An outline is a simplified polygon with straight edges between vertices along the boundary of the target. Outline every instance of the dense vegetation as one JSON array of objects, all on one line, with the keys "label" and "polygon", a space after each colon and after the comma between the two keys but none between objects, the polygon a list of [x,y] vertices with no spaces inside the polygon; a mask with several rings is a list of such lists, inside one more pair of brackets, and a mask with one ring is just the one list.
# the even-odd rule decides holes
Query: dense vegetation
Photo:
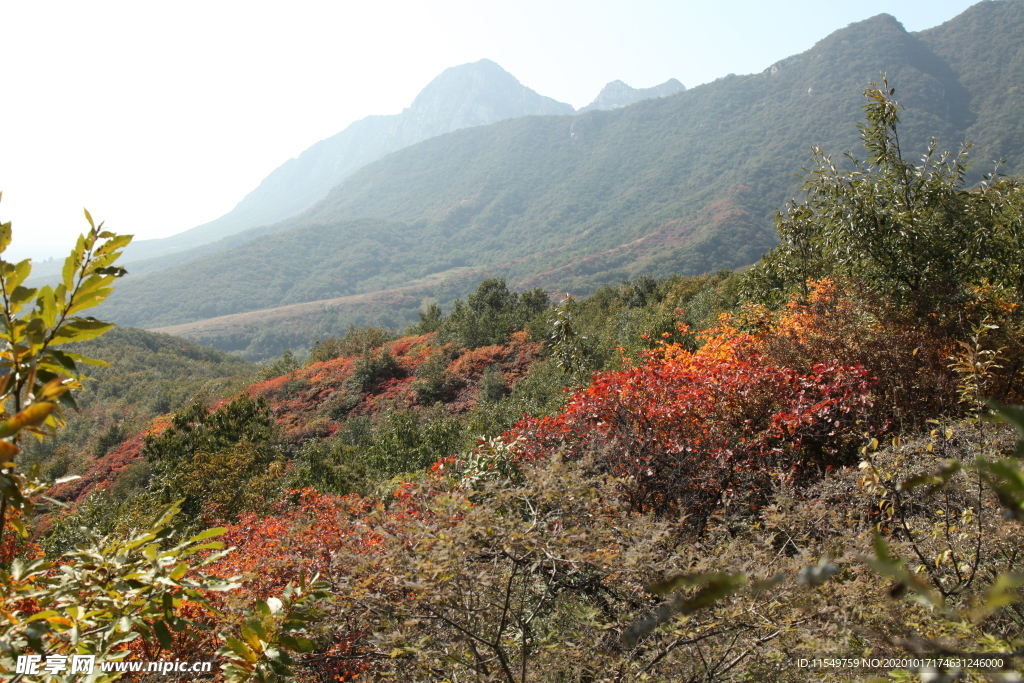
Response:
[{"label": "dense vegetation", "polygon": [[23,446],[26,463],[45,462],[44,471],[50,478],[83,474],[91,459],[102,457],[143,429],[155,418],[175,410],[197,399],[209,401],[232,395],[252,380],[258,368],[240,358],[200,346],[188,340],[131,328],[115,328],[103,336],[81,344],[81,352],[108,363],[110,367],[97,367],[91,370],[76,398],[79,409],[67,415],[66,428],[58,432],[54,438],[40,442],[30,441]]},{"label": "dense vegetation", "polygon": [[311,337],[342,333],[349,323],[402,325],[414,318],[421,298],[433,297],[447,310],[455,296],[465,297],[481,277],[504,277],[516,288],[544,287],[552,291],[591,294],[603,284],[640,276],[692,275],[749,265],[776,242],[770,215],[795,190],[792,177],[813,144],[837,152],[856,148],[857,90],[884,71],[900,86],[905,110],[902,137],[907,159],[923,154],[930,134],[950,145],[966,137],[979,142],[968,178],[972,184],[991,169],[991,160],[1006,155],[1012,173],[1024,150],[1020,80],[1024,3],[982,2],[944,25],[911,35],[892,17],[882,15],[835,32],[804,53],[786,59],[755,75],[727,77],[671,97],[572,117],[527,117],[439,137],[397,152],[357,172],[305,215],[252,235],[252,241],[123,283],[104,312],[118,323],[156,327],[245,311],[410,286],[413,300],[396,308],[339,303],[333,321],[304,325],[305,339],[287,339],[287,329],[267,333],[258,325],[233,339],[202,338],[220,347],[278,356],[287,346],[306,347]]},{"label": "dense vegetation", "polygon": [[[32,510],[30,493],[42,487],[15,462],[17,433],[52,417],[63,381],[22,373],[35,359],[84,361],[41,343],[21,356],[11,337],[61,328],[47,294],[20,290],[19,301],[36,303],[23,318],[6,315],[10,376],[25,377],[29,407],[0,423],[8,481],[18,482],[0,579],[0,656],[8,666],[18,654],[92,652],[109,659],[184,659],[217,649],[222,680],[647,681],[876,680],[1011,680],[1022,664],[1021,557],[1024,505],[1024,410],[1001,406],[1024,402],[1024,183],[1004,177],[968,188],[963,157],[942,154],[915,165],[900,147],[899,108],[886,84],[868,90],[861,135],[868,157],[843,170],[817,149],[804,183],[806,198],[775,216],[782,243],[746,273],[637,278],[553,303],[542,290],[513,292],[502,278],[487,279],[447,314],[431,305],[404,334],[366,326],[316,343],[305,360],[287,354],[230,401],[188,403],[91,463],[81,480],[59,484],[49,495],[74,505],[58,515]],[[807,669],[796,661],[824,657],[908,658],[910,664]],[[28,268],[2,263],[0,282],[23,281]],[[61,340],[104,325],[78,318]],[[965,664],[988,654],[994,666]],[[111,454],[125,467],[108,469]]]}]

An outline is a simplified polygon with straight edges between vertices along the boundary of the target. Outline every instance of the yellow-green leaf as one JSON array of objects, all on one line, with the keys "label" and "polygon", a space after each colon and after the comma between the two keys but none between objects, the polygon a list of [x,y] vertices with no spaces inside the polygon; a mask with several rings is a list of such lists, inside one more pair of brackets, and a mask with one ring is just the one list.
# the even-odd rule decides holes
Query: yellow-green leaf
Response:
[{"label": "yellow-green leaf", "polygon": [[9,420],[0,424],[0,439],[8,437],[16,433],[26,427],[39,425],[45,421],[48,416],[56,410],[56,404],[49,402],[40,402],[34,404],[23,410]]}]

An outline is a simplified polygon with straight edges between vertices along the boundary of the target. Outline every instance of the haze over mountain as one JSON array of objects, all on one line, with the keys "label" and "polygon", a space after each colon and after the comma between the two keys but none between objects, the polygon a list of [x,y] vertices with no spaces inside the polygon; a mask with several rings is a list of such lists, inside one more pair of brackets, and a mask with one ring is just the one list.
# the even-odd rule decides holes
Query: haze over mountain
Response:
[{"label": "haze over mountain", "polygon": [[[447,132],[525,115],[574,113],[571,106],[536,94],[491,60],[483,60],[446,70],[422,91],[410,107],[398,115],[368,117],[354,123],[340,133],[313,146],[274,171],[230,212],[216,220],[168,238],[135,242],[126,252],[131,274],[142,274],[174,265],[237,244],[238,240],[219,241],[248,227],[269,225],[296,214],[324,197],[331,188],[360,167],[381,157],[386,153]],[[684,90],[685,86],[674,78],[654,87],[635,89],[619,80],[608,83],[593,102],[579,110],[614,109],[647,99],[668,96]],[[56,262],[49,270],[60,268]]]},{"label": "haze over mountain", "polygon": [[[178,266],[123,282],[102,313],[123,324],[158,327],[295,304],[304,306],[301,325],[282,310],[250,315],[232,329],[191,323],[189,336],[230,349],[250,348],[258,338],[277,335],[274,344],[301,345],[310,333],[328,334],[351,321],[400,324],[414,317],[423,296],[449,302],[487,275],[505,275],[513,286],[586,293],[601,284],[639,275],[693,274],[750,264],[775,243],[772,213],[798,191],[794,175],[806,162],[813,144],[837,155],[856,148],[863,89],[885,71],[904,107],[901,135],[908,158],[915,158],[935,135],[942,149],[956,149],[963,138],[975,140],[976,178],[992,167],[988,160],[1006,156],[1005,172],[1015,172],[1024,157],[1024,101],[1017,85],[1024,80],[1024,2],[1006,0],[981,3],[939,27],[912,35],[890,15],[880,15],[837,31],[805,52],[777,62],[758,74],[726,77],[670,97],[646,100],[629,106],[562,117],[525,117],[455,132],[413,145],[361,168],[300,216],[231,237],[231,246]],[[272,335],[260,321],[264,317],[283,321]],[[311,301],[333,301],[309,311]]]},{"label": "haze over mountain", "polygon": [[298,213],[324,197],[328,191],[357,169],[394,151],[429,138],[463,128],[484,125],[505,119],[528,115],[558,115],[575,113],[572,106],[541,95],[527,87],[493,61],[483,59],[447,69],[434,79],[419,93],[410,106],[398,114],[369,116],[353,123],[337,134],[315,144],[295,158],[289,159],[270,174],[231,211],[215,220],[167,238],[140,241],[130,246],[125,255],[126,262],[155,257],[212,242],[249,228],[276,222]]},{"label": "haze over mountain", "polygon": [[648,88],[635,89],[620,80],[616,80],[609,83],[604,87],[592,103],[580,109],[579,113],[597,109],[613,109],[629,105],[647,99],[669,96],[687,89],[678,79],[672,78],[662,84]]}]

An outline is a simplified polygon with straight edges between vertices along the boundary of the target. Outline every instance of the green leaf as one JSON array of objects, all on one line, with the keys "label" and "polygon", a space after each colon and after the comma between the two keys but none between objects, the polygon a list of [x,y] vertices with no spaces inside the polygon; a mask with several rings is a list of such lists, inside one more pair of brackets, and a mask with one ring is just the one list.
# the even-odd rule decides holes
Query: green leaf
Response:
[{"label": "green leaf", "polygon": [[258,620],[250,620],[240,625],[240,634],[244,641],[255,651],[261,651],[263,648],[260,635],[254,627],[260,627],[262,626]]},{"label": "green leaf", "polygon": [[15,286],[10,295],[11,306],[12,310],[20,310],[22,306],[30,302],[36,297],[38,290],[34,288],[29,288],[22,286]]},{"label": "green leaf", "polygon": [[19,262],[13,266],[13,273],[9,274],[7,279],[6,286],[9,290],[17,289],[31,274],[32,267],[30,259],[26,259]]},{"label": "green leaf", "polygon": [[55,292],[51,286],[47,285],[38,290],[37,303],[38,314],[46,327],[52,327],[56,324],[57,318],[57,308]]},{"label": "green leaf", "polygon": [[999,574],[995,582],[988,590],[986,594],[985,607],[993,610],[1021,601],[1017,589],[1024,585],[1024,574],[1003,572]]},{"label": "green leaf", "polygon": [[166,624],[163,620],[158,620],[153,625],[153,630],[161,646],[166,650],[173,650],[173,638]]},{"label": "green leaf", "polygon": [[635,647],[639,640],[655,630],[659,625],[668,621],[675,613],[690,614],[708,607],[718,600],[735,592],[747,582],[744,574],[711,573],[679,575],[652,585],[647,588],[658,594],[664,594],[683,587],[702,586],[691,598],[685,598],[680,594],[676,594],[671,601],[664,604],[657,610],[641,620],[636,622],[622,633],[622,642],[629,649]]},{"label": "green leaf", "polygon": [[723,573],[701,573],[699,574],[683,574],[675,576],[663,581],[648,586],[648,590],[658,595],[665,595],[675,591],[683,587],[689,587],[708,584],[709,583],[731,575]]},{"label": "green leaf", "polygon": [[33,649],[37,652],[46,652],[47,650],[42,641],[42,637],[50,630],[49,624],[44,620],[40,620],[32,623],[24,629],[23,634],[26,640]]},{"label": "green leaf", "polygon": [[120,257],[120,253],[109,253],[102,255],[96,252],[90,262],[88,269],[88,273],[104,276],[111,276],[111,272],[103,272],[109,269],[118,270],[123,270],[113,266],[114,262]]},{"label": "green leaf", "polygon": [[741,574],[718,574],[691,598],[680,603],[678,607],[678,612],[684,614],[690,614],[708,607],[718,600],[731,594],[743,586],[746,582],[745,576]]},{"label": "green leaf", "polygon": [[112,233],[106,232],[99,236],[106,240],[95,252],[95,256],[103,256],[114,252],[124,248],[133,241],[133,235],[116,235]]},{"label": "green leaf", "polygon": [[4,252],[10,244],[12,239],[12,222],[8,222],[0,224],[0,253]]},{"label": "green leaf", "polygon": [[78,411],[79,409],[78,405],[71,392],[67,392],[58,397],[58,403],[68,408]]},{"label": "green leaf", "polygon": [[91,358],[78,353],[69,352],[53,349],[49,349],[43,358],[52,355],[62,367],[73,369],[77,372],[76,363],[82,363],[88,365],[108,368],[112,366],[104,360]]},{"label": "green leaf", "polygon": [[874,538],[875,558],[866,558],[862,560],[881,575],[891,577],[899,581],[903,588],[910,589],[917,595],[919,600],[930,606],[940,606],[944,603],[942,596],[935,592],[926,584],[914,575],[905,569],[903,561],[890,555],[888,543],[881,534],[876,533]]},{"label": "green leaf", "polygon": [[887,542],[881,534],[876,533],[874,536],[873,543],[877,560],[884,563],[891,564],[892,562],[889,552],[889,547]]},{"label": "green leaf", "polygon": [[749,588],[750,592],[755,594],[765,592],[772,590],[783,583],[786,578],[786,574],[781,572],[765,580],[752,583]]},{"label": "green leaf", "polygon": [[36,426],[44,422],[48,416],[56,410],[56,404],[49,402],[38,402],[26,408],[10,419],[0,424],[0,438],[6,438],[14,434],[27,427]]},{"label": "green leaf", "polygon": [[178,581],[187,573],[189,569],[189,565],[185,562],[179,562],[169,574],[169,578],[174,581]]},{"label": "green leaf", "polygon": [[283,635],[278,638],[278,642],[285,648],[294,652],[307,653],[315,650],[315,644],[307,638],[295,636]]},{"label": "green leaf", "polygon": [[65,260],[62,270],[62,284],[66,292],[72,291],[74,284],[74,276],[81,261],[82,256],[77,247]]},{"label": "green leaf", "polygon": [[66,353],[56,350],[51,350],[45,355],[53,358],[61,369],[69,371],[73,374],[77,374],[77,367],[72,357]]},{"label": "green leaf", "polygon": [[242,659],[249,662],[256,662],[259,656],[245,643],[231,636],[226,636],[225,642],[230,651]]},{"label": "green leaf", "polygon": [[11,516],[8,523],[15,529],[22,538],[26,538],[29,536],[29,532],[22,520],[20,516]]},{"label": "green leaf", "polygon": [[962,465],[958,460],[952,459],[948,459],[942,463],[937,471],[918,475],[901,482],[897,487],[901,490],[911,490],[920,486],[927,485],[931,487],[925,494],[930,495],[935,492],[942,489],[949,481],[954,474],[962,469]]},{"label": "green leaf", "polygon": [[211,542],[190,547],[185,552],[186,555],[190,555],[202,550],[213,549],[221,549],[226,545],[221,541],[214,541]]},{"label": "green leaf", "polygon": [[281,675],[286,676],[291,673],[287,667],[293,663],[286,651],[271,647],[265,651],[265,655],[270,662],[273,670]]},{"label": "green leaf", "polygon": [[1021,469],[1020,462],[1014,459],[1005,459],[995,462],[989,462],[983,458],[979,458],[976,465],[981,474],[994,490],[1001,504],[1015,519],[1024,519],[1024,473]]},{"label": "green leaf", "polygon": [[151,526],[152,530],[162,529],[169,525],[172,520],[180,513],[180,505],[183,501],[179,500],[163,507],[158,514],[156,519]]},{"label": "green leaf", "polygon": [[54,610],[47,610],[39,612],[24,620],[24,623],[34,622],[33,621],[49,619],[51,617],[56,617],[61,616],[60,613]]},{"label": "green leaf", "polygon": [[4,474],[0,473],[0,494],[6,495],[8,499],[8,504],[16,509],[20,509],[25,505],[25,500],[17,480]]},{"label": "green leaf", "polygon": [[1010,424],[1017,431],[1019,440],[1017,448],[1014,455],[1017,457],[1024,457],[1024,406],[1005,406],[994,400],[990,400],[988,404],[995,411],[994,415],[985,416],[987,420],[993,422],[999,422]]},{"label": "green leaf", "polygon": [[53,337],[51,343],[55,345],[88,341],[100,336],[114,327],[114,324],[91,319],[76,319],[62,326]]}]

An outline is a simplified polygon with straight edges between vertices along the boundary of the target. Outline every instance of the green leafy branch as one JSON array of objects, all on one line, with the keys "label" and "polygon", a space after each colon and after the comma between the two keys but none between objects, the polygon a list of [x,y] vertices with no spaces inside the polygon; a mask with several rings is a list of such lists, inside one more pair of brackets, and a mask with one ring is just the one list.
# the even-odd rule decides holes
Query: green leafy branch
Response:
[{"label": "green leafy branch", "polygon": [[222,634],[225,644],[216,654],[229,660],[223,665],[226,680],[230,683],[253,681],[260,683],[273,683],[287,679],[292,675],[293,659],[289,653],[299,654],[312,652],[316,645],[303,635],[309,625],[320,618],[318,603],[328,597],[327,585],[316,576],[308,583],[303,573],[296,584],[288,584],[281,598],[273,597],[258,601],[255,610],[246,613],[239,627],[238,636]]},{"label": "green leafy branch", "polygon": [[[111,294],[113,281],[127,272],[114,264],[133,237],[107,231],[85,211],[90,230],[80,237],[64,265],[60,285],[35,288],[24,285],[31,272],[31,261],[9,262],[0,257],[0,385],[0,549],[9,509],[23,514],[32,508],[31,497],[46,488],[36,471],[25,473],[17,468],[18,442],[23,431],[42,439],[63,424],[58,404],[77,407],[69,390],[81,387],[79,364],[105,366],[106,362],[56,348],[67,344],[91,340],[111,329],[114,325],[81,314],[103,302]],[[11,222],[0,223],[0,256],[13,240]],[[12,523],[22,535],[28,533],[18,517],[12,517]]]},{"label": "green leafy branch", "polygon": [[[239,584],[198,572],[227,554],[223,542],[209,540],[225,533],[225,528],[209,529],[176,544],[172,539],[180,533],[180,525],[172,524],[180,509],[175,503],[163,509],[149,528],[124,539],[98,538],[87,529],[83,530],[89,541],[65,556],[59,564],[43,560],[14,560],[9,571],[0,570],[0,612],[5,617],[0,623],[0,670],[14,672],[17,657],[31,651],[40,654],[94,654],[99,660],[118,661],[128,654],[125,645],[141,637],[165,650],[173,649],[175,634],[185,634],[204,625],[180,615],[180,609],[186,601],[217,615],[206,593],[233,590]],[[114,680],[118,674],[103,674],[94,681]],[[6,676],[16,682],[23,675]]]}]

